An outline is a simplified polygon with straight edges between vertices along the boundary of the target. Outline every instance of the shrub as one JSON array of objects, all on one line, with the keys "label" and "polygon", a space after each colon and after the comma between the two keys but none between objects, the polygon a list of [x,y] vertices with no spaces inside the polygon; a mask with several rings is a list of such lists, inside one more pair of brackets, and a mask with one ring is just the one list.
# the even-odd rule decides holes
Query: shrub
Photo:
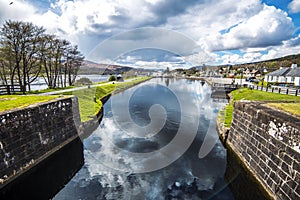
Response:
[{"label": "shrub", "polygon": [[116,77],[113,75],[110,76],[108,81],[116,81]]},{"label": "shrub", "polygon": [[76,85],[88,85],[92,84],[92,81],[86,77],[82,77],[84,78],[80,78],[80,79],[76,81]]}]

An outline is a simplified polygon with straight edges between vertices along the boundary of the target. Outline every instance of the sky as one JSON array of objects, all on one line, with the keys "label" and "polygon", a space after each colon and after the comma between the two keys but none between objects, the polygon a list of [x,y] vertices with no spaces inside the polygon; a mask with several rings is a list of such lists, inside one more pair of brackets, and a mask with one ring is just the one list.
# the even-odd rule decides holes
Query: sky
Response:
[{"label": "sky", "polygon": [[100,63],[117,64],[135,67],[152,68],[164,68],[168,67],[172,69],[178,67],[186,68],[199,65],[214,65],[247,63],[271,59],[288,55],[300,53],[300,0],[170,0],[56,0],[0,0],[0,25],[9,19],[26,21],[45,28],[49,34],[54,34],[60,38],[69,40],[73,45],[78,45],[79,49],[88,60]]}]

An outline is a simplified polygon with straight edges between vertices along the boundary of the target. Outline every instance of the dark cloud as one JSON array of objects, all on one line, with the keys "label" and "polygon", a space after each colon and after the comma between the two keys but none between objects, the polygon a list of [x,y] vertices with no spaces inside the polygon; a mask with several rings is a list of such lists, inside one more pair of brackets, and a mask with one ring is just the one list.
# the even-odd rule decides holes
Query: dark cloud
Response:
[{"label": "dark cloud", "polygon": [[170,17],[182,14],[182,13],[186,12],[187,9],[196,5],[198,5],[204,2],[203,0],[171,0],[173,1],[168,0],[164,0],[155,5],[150,9],[157,17],[158,15],[156,23],[164,24],[167,20]]},{"label": "dark cloud", "polygon": [[297,37],[290,39],[292,40],[287,41],[286,46],[291,47],[295,47],[300,45],[300,35],[297,36]]},{"label": "dark cloud", "polygon": [[141,49],[147,49],[151,48],[154,49],[158,49],[169,52],[173,53],[175,55],[179,55],[183,56],[185,55],[189,55],[195,51],[198,47],[195,41],[177,32],[165,29],[157,28],[141,28],[119,34],[119,35],[112,37],[99,44],[90,55],[90,59],[95,61],[103,59],[108,59],[113,60],[118,57],[126,53]]},{"label": "dark cloud", "polygon": [[125,54],[119,57],[119,59],[124,60],[129,60],[127,59],[129,56],[130,60],[130,61],[133,60],[139,61],[140,60],[151,62],[178,62],[182,61],[181,57],[171,52],[166,51],[159,49],[145,48],[147,49],[141,49],[135,50],[131,52]]}]

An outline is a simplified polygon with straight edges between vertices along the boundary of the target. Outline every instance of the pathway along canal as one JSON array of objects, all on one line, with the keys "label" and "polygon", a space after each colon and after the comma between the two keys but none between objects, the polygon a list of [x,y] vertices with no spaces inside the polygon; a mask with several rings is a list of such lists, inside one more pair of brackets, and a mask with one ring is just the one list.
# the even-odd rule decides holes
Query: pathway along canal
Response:
[{"label": "pathway along canal", "polygon": [[[85,163],[83,167],[63,189],[53,199],[165,199],[264,199],[256,187],[247,177],[238,164],[231,156],[227,156],[227,152],[219,140],[215,127],[217,113],[225,104],[216,102],[211,97],[211,90],[209,86],[198,81],[179,79],[153,79],[137,86],[115,95],[104,105],[104,117],[100,125],[84,142],[84,151]],[[143,132],[143,127],[147,127],[147,132]]]}]

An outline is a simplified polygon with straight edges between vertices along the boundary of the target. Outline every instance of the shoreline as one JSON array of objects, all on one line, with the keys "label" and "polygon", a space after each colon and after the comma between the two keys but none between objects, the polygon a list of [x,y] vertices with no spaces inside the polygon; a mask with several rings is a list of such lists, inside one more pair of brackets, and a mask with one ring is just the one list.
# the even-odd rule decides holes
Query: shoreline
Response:
[{"label": "shoreline", "polygon": [[143,83],[152,79],[153,78],[148,78],[150,79],[143,80],[141,81],[120,89],[117,89],[111,93],[108,94],[100,99],[101,103],[102,101],[102,106],[101,108],[93,118],[87,121],[83,122],[79,125],[78,132],[79,137],[83,140],[90,136],[97,128],[101,122],[103,117],[103,105],[108,101],[111,96],[122,92],[139,84]]}]

